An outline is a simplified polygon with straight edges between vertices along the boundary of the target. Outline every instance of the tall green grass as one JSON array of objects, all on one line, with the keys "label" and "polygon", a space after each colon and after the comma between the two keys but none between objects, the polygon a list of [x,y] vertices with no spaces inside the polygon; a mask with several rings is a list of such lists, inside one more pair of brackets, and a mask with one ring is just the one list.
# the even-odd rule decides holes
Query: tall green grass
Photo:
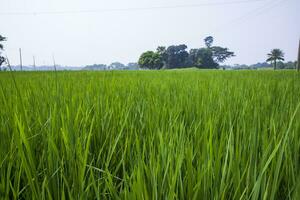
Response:
[{"label": "tall green grass", "polygon": [[192,71],[155,71],[63,72],[26,72],[0,73],[0,199],[6,199],[300,199],[300,75],[290,71]]}]

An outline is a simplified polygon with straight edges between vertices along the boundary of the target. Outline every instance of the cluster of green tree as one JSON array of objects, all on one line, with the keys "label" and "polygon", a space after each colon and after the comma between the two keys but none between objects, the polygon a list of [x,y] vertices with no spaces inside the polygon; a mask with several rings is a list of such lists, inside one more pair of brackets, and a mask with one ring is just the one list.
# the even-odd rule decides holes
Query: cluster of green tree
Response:
[{"label": "cluster of green tree", "polygon": [[212,36],[204,38],[205,47],[196,49],[190,49],[188,53],[186,44],[168,46],[168,48],[161,46],[158,47],[156,51],[148,51],[143,53],[140,57],[138,63],[140,68],[155,69],[161,69],[184,68],[188,67],[207,68],[211,69],[219,67],[219,63],[223,63],[227,58],[234,56],[234,52],[229,51],[228,48],[217,46],[213,46],[213,42],[214,40]]},{"label": "cluster of green tree", "polygon": [[266,62],[249,65],[242,64],[242,65],[237,64],[233,66],[224,65],[222,66],[223,68],[240,69],[254,69],[263,68],[272,67],[275,69],[273,70],[280,69],[296,69],[297,67],[297,61],[293,62],[291,61],[284,63],[284,52],[280,49],[272,49],[270,53],[267,54],[267,58]]},{"label": "cluster of green tree", "polygon": [[[264,62],[257,62],[259,63],[249,65],[245,64],[226,65],[219,66],[222,68],[231,69],[254,69],[267,68],[271,68],[275,67],[270,63]],[[292,61],[284,62],[281,61],[277,62],[277,69],[295,69],[297,65],[297,61]]]},{"label": "cluster of green tree", "polygon": [[296,69],[297,67],[297,61],[291,62],[293,61],[285,62],[279,61],[277,64],[277,69]]},{"label": "cluster of green tree", "polygon": [[2,64],[5,62],[5,58],[6,57],[2,56],[2,52],[4,48],[2,43],[1,42],[5,41],[7,39],[1,35],[0,34],[0,71],[1,69]]},{"label": "cluster of green tree", "polygon": [[270,62],[271,64],[274,68],[274,70],[279,69],[296,69],[297,67],[297,61],[293,62],[285,62],[287,63],[281,62],[285,60],[284,57],[284,52],[280,49],[272,49],[270,53],[267,54],[268,58],[267,57],[267,62]]},{"label": "cluster of green tree", "polygon": [[118,62],[114,62],[109,65],[103,64],[101,64],[88,65],[82,69],[85,70],[112,70],[116,69],[120,70],[124,69],[122,70],[131,70],[138,69],[138,64],[133,62],[129,63],[126,65],[122,63]]},{"label": "cluster of green tree", "polygon": [[95,64],[91,65],[88,65],[81,69],[86,70],[106,70],[107,69],[107,65],[103,64]]}]

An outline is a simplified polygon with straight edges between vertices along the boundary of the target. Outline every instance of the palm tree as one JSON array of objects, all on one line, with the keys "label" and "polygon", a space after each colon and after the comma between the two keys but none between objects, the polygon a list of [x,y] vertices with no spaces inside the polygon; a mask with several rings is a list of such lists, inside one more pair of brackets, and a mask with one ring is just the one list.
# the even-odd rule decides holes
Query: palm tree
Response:
[{"label": "palm tree", "polygon": [[276,70],[276,69],[277,60],[281,60],[284,61],[284,54],[282,50],[278,49],[274,49],[270,51],[272,52],[266,55],[268,56],[267,62],[273,62],[274,66],[274,70]]}]

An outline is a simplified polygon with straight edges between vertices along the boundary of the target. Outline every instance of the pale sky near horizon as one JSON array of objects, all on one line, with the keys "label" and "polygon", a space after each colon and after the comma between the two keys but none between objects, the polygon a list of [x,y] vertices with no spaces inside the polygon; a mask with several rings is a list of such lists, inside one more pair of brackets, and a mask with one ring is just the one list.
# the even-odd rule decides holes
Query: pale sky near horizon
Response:
[{"label": "pale sky near horizon", "polygon": [[148,50],[155,50],[158,45],[165,46],[180,44],[186,44],[189,48],[197,48],[205,46],[203,40],[206,36],[212,35],[215,39],[214,44],[226,47],[235,52],[236,56],[225,63],[230,64],[250,64],[265,61],[267,53],[273,48],[281,48],[285,53],[286,60],[296,60],[298,44],[300,36],[300,0],[183,0],[111,0],[107,1],[101,0],[1,0],[0,15],[1,22],[0,34],[8,38],[4,44],[6,53],[12,65],[18,65],[19,61],[18,49],[22,48],[23,61],[24,65],[32,65],[32,55],[36,56],[36,65],[52,65],[52,53],[57,63],[62,65],[79,66],[97,63],[109,64],[115,61],[119,61],[125,63],[137,61],[141,53]]}]

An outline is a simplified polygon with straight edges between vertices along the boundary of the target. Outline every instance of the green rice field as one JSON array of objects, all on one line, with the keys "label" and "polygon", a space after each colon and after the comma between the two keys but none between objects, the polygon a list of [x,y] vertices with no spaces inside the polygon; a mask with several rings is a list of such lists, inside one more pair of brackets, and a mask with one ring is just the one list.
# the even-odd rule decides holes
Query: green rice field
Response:
[{"label": "green rice field", "polygon": [[0,72],[0,199],[129,199],[225,199],[300,199],[300,74],[294,71],[229,71],[207,70],[178,70],[152,71],[128,71],[28,72]]}]

